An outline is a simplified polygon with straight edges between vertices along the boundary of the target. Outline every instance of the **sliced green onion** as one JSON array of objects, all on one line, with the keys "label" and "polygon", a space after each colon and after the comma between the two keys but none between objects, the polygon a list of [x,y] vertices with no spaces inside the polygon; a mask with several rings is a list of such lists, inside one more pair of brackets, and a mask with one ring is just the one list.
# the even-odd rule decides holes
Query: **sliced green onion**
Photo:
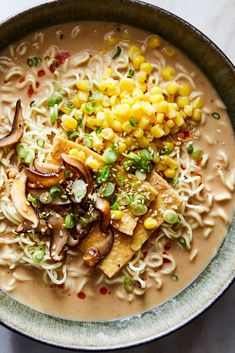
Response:
[{"label": "sliced green onion", "polygon": [[27,199],[31,204],[36,205],[38,202],[38,198],[37,198],[30,194],[28,194]]},{"label": "sliced green onion", "polygon": [[67,135],[69,138],[73,138],[79,136],[80,135],[80,131],[69,131],[68,130]]},{"label": "sliced green onion", "polygon": [[98,184],[100,184],[108,181],[110,173],[110,167],[107,165],[105,165],[98,173],[97,178],[96,180]]},{"label": "sliced green onion", "polygon": [[59,104],[62,100],[63,99],[61,95],[58,95],[48,98],[48,107],[52,107],[56,104]]},{"label": "sliced green onion", "polygon": [[168,183],[176,185],[179,184],[179,178],[177,177],[173,178],[171,178],[167,179],[167,181]]},{"label": "sliced green onion", "polygon": [[120,56],[121,52],[121,48],[118,46],[117,45],[116,51],[112,58],[113,59],[115,59]]},{"label": "sliced green onion", "polygon": [[102,127],[99,126],[95,128],[97,129],[95,130],[96,134],[100,134],[102,131],[103,130]]},{"label": "sliced green onion", "polygon": [[64,174],[66,179],[71,178],[71,177],[73,174],[73,173],[69,168],[65,168],[64,170]]},{"label": "sliced green onion", "polygon": [[42,61],[41,58],[35,56],[33,57],[29,57],[27,60],[27,65],[30,67],[36,67],[40,64],[41,64]]},{"label": "sliced green onion", "polygon": [[25,163],[27,164],[31,164],[33,161],[35,157],[35,154],[33,150],[28,150],[26,156],[24,158]]},{"label": "sliced green onion", "polygon": [[66,114],[70,114],[74,108],[73,103],[69,101],[65,102],[62,102],[64,103],[60,106],[62,107],[60,108],[62,112]]},{"label": "sliced green onion", "polygon": [[96,109],[96,105],[95,103],[90,101],[91,102],[87,102],[85,105],[85,107],[84,107],[86,112],[90,115],[94,113]]},{"label": "sliced green onion", "polygon": [[102,196],[107,197],[111,196],[114,193],[115,189],[115,184],[111,182],[106,182],[108,183],[103,184],[100,189],[100,191],[102,195]]},{"label": "sliced green onion", "polygon": [[96,91],[94,92],[93,92],[91,97],[90,100],[90,101],[101,102],[103,100],[104,94],[100,91]]},{"label": "sliced green onion", "polygon": [[72,193],[74,197],[74,199],[76,203],[80,203],[81,201],[85,196],[87,191],[87,187],[85,182],[83,180],[79,179],[74,181],[72,187]]},{"label": "sliced green onion", "polygon": [[55,122],[58,118],[58,106],[56,103],[54,106],[50,107],[50,119],[51,123],[55,123]]},{"label": "sliced green onion", "polygon": [[184,237],[180,237],[178,240],[179,243],[184,247],[186,247],[186,241]]},{"label": "sliced green onion", "polygon": [[135,71],[132,69],[131,69],[128,71],[128,75],[132,77],[133,75],[134,77]]},{"label": "sliced green onion", "polygon": [[135,128],[137,126],[137,122],[136,118],[132,117],[129,119],[129,121],[130,125]]},{"label": "sliced green onion", "polygon": [[159,153],[160,155],[161,156],[170,154],[170,152],[168,148],[166,147],[165,147],[161,149]]},{"label": "sliced green onion", "polygon": [[110,209],[113,210],[118,210],[119,209],[119,205],[116,201],[113,205],[111,205]]},{"label": "sliced green onion", "polygon": [[92,147],[92,136],[88,134],[84,134],[82,144],[87,147],[89,148]]},{"label": "sliced green onion", "polygon": [[131,152],[127,155],[126,154],[127,158],[134,160],[136,163],[140,162],[141,158],[137,153]]},{"label": "sliced green onion", "polygon": [[135,172],[135,176],[138,177],[136,178],[142,181],[146,179],[147,176],[145,172],[141,172],[140,170],[136,170]]},{"label": "sliced green onion", "polygon": [[177,280],[178,282],[178,276],[177,276],[174,274],[172,274],[171,277],[172,280],[176,282]]},{"label": "sliced green onion", "polygon": [[111,147],[109,148],[107,148],[104,152],[102,156],[103,161],[107,164],[111,164],[115,162],[117,159],[117,154],[113,147],[112,149]]},{"label": "sliced green onion", "polygon": [[191,155],[194,160],[197,161],[201,160],[203,155],[203,151],[199,149],[198,150],[194,150]]},{"label": "sliced green onion", "polygon": [[128,195],[124,194],[119,196],[118,195],[117,201],[119,205],[124,206],[129,205],[131,201],[130,197]]},{"label": "sliced green onion", "polygon": [[143,204],[136,202],[132,202],[130,206],[131,211],[135,216],[139,216],[144,215],[147,211],[148,209],[146,205],[144,204]]},{"label": "sliced green onion", "polygon": [[33,67],[34,66],[34,62],[33,58],[28,58],[27,60],[27,64],[29,67]]},{"label": "sliced green onion", "polygon": [[188,154],[192,154],[194,150],[193,147],[193,146],[194,145],[190,144],[187,149]]},{"label": "sliced green onion", "polygon": [[217,120],[221,119],[220,118],[220,114],[217,112],[213,112],[212,115],[213,118]]},{"label": "sliced green onion", "polygon": [[164,221],[170,224],[174,224],[178,222],[179,219],[177,213],[175,211],[171,210],[167,210],[163,213],[163,217]]},{"label": "sliced green onion", "polygon": [[135,194],[133,197],[134,202],[139,203],[145,204],[143,203],[145,203],[145,199],[146,199],[144,195],[140,194]]},{"label": "sliced green onion", "polygon": [[65,228],[70,229],[72,229],[74,226],[74,218],[73,214],[67,214],[65,217],[65,223],[64,221],[65,225]]},{"label": "sliced green onion", "polygon": [[139,169],[145,172],[149,173],[151,171],[152,167],[151,161],[147,160],[141,160],[140,164],[140,168]]},{"label": "sliced green onion", "polygon": [[49,193],[50,191],[50,195],[54,198],[58,197],[59,196],[60,196],[62,191],[60,186],[53,186],[52,188],[51,186]]},{"label": "sliced green onion", "polygon": [[39,147],[43,147],[45,143],[45,142],[42,138],[38,138],[40,139],[37,139],[37,144]]},{"label": "sliced green onion", "polygon": [[153,159],[153,155],[148,149],[144,149],[140,151],[139,154],[141,158],[145,161],[151,161]]},{"label": "sliced green onion", "polygon": [[126,276],[124,279],[124,280],[123,284],[126,291],[130,293],[133,292],[133,291],[135,287],[134,281],[130,278]]},{"label": "sliced green onion", "polygon": [[117,182],[118,186],[123,187],[125,183],[125,178],[123,174],[124,173],[119,172],[118,171],[116,175],[116,179],[115,181]]},{"label": "sliced green onion", "polygon": [[40,263],[44,258],[45,254],[45,250],[41,247],[40,247],[32,254],[32,258],[35,263]]},{"label": "sliced green onion", "polygon": [[43,204],[47,204],[51,203],[53,199],[49,192],[45,192],[41,194],[39,198],[39,199]]},{"label": "sliced green onion", "polygon": [[129,160],[125,160],[122,164],[122,166],[126,171],[131,173],[135,172],[136,168],[136,164],[134,160],[130,159]]},{"label": "sliced green onion", "polygon": [[26,156],[28,152],[26,147],[22,144],[18,144],[17,149],[17,153],[19,157],[19,158],[24,159]]},{"label": "sliced green onion", "polygon": [[53,84],[55,91],[61,91],[62,87],[61,83],[58,81],[54,81]]}]

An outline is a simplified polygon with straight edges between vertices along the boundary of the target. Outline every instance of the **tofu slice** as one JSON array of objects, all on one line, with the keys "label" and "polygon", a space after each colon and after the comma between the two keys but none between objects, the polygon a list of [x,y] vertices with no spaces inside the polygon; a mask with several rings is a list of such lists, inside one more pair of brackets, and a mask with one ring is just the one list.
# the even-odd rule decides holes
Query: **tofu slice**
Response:
[{"label": "tofu slice", "polygon": [[[70,141],[59,136],[56,136],[54,140],[54,144],[50,154],[47,158],[46,162],[52,164],[61,165],[62,161],[61,156],[62,153],[69,153],[70,149],[75,149],[84,153],[86,159],[91,156],[98,161],[101,167],[104,165],[103,159],[100,155],[86,147],[74,142]],[[121,232],[126,234],[132,236],[138,221],[138,217],[134,216],[131,211],[125,210],[124,214],[121,220],[113,221],[113,226]],[[148,188],[150,192],[150,202],[154,199],[157,193],[155,189],[147,182],[144,182]],[[116,170],[121,173],[125,176],[128,176],[132,178],[132,180],[137,180],[134,175],[127,174],[125,170],[119,166],[115,165]]]}]

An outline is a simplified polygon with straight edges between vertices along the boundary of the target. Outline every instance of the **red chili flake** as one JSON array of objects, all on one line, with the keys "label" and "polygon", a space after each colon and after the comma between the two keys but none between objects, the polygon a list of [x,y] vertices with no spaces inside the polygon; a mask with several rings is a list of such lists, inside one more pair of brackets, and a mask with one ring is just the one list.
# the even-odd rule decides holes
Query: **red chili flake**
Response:
[{"label": "red chili flake", "polygon": [[56,286],[58,287],[56,288],[63,289],[64,288],[64,284],[60,284]]},{"label": "red chili flake", "polygon": [[108,293],[108,289],[105,287],[101,287],[99,291],[101,295],[106,295]]},{"label": "red chili flake", "polygon": [[169,243],[168,243],[164,245],[164,250],[166,250],[166,251],[170,249],[171,248],[171,244]]},{"label": "red chili flake", "polygon": [[21,76],[23,77],[20,77],[19,82],[20,83],[21,83],[25,81],[25,76]]},{"label": "red chili flake", "polygon": [[70,54],[66,51],[61,51],[63,52],[59,52],[55,57],[56,60],[58,61],[59,65],[63,64],[68,57],[70,57]]},{"label": "red chili flake", "polygon": [[146,257],[148,252],[146,251],[148,250],[144,250],[142,254],[142,257],[145,258]]},{"label": "red chili flake", "polygon": [[184,134],[184,139],[186,139],[190,137],[190,132],[189,131],[185,131]]},{"label": "red chili flake", "polygon": [[40,84],[37,80],[36,82],[36,87],[37,89],[40,85]]},{"label": "red chili flake", "polygon": [[167,258],[163,258],[163,262],[166,263],[170,263],[171,261]]},{"label": "red chili flake", "polygon": [[53,60],[52,64],[50,65],[49,70],[52,72],[50,73],[54,73],[56,68],[59,67],[59,62],[57,60]]},{"label": "red chili flake", "polygon": [[45,71],[42,69],[38,71],[38,77],[43,77],[45,75]]},{"label": "red chili flake", "polygon": [[84,300],[86,298],[86,294],[82,291],[83,292],[79,292],[77,295],[79,299]]},{"label": "red chili flake", "polygon": [[135,281],[134,285],[135,283],[135,287],[140,288],[141,288],[141,284],[137,281]]},{"label": "red chili flake", "polygon": [[34,91],[32,85],[30,85],[27,92],[29,98],[33,95]]}]

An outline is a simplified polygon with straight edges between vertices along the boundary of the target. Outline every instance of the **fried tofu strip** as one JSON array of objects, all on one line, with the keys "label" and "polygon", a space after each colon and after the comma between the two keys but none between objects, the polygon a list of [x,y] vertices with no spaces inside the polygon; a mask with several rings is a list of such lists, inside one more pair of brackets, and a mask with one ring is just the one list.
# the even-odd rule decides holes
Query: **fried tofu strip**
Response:
[{"label": "fried tofu strip", "polygon": [[[85,154],[85,160],[92,156],[96,161],[98,161],[101,167],[104,165],[103,159],[100,155],[86,147],[58,136],[54,140],[54,144],[52,149],[46,161],[48,163],[52,164],[61,165],[62,160],[60,154],[64,153],[68,154],[71,149],[75,149]],[[117,221],[113,221],[113,226],[121,232],[132,236],[138,221],[138,217],[134,216],[130,210],[126,210],[122,219]],[[148,188],[150,192],[150,202],[156,197],[156,191],[149,183],[145,182],[144,183]],[[133,180],[137,180],[135,176],[127,174],[125,170],[119,166],[115,165],[116,170],[124,175],[125,179],[129,176]]]}]

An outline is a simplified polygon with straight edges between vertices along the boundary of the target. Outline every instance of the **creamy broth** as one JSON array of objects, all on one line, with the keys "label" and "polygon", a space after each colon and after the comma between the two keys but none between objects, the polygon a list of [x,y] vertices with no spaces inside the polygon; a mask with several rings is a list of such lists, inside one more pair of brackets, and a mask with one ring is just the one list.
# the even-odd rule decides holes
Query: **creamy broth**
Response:
[{"label": "creamy broth", "polygon": [[[202,149],[208,160],[203,160],[206,166],[200,169],[204,186],[204,196],[209,212],[202,213],[203,222],[208,221],[194,230],[190,250],[183,247],[174,239],[168,239],[162,252],[169,253],[174,259],[176,267],[171,274],[161,273],[161,286],[152,278],[149,282],[152,287],[147,289],[143,295],[131,296],[123,290],[123,283],[109,283],[101,278],[101,271],[97,269],[89,269],[87,265],[83,264],[80,253],[68,260],[68,266],[79,269],[81,276],[72,278],[74,282],[73,289],[66,288],[62,285],[54,285],[45,280],[45,275],[38,269],[26,266],[22,263],[14,266],[9,255],[9,266],[0,265],[0,282],[1,288],[19,301],[41,312],[69,319],[80,320],[104,320],[127,316],[148,309],[165,301],[177,294],[197,277],[215,255],[223,239],[232,216],[234,201],[234,172],[235,168],[234,155],[235,150],[233,131],[227,113],[217,93],[199,69],[182,53],[174,47],[175,55],[171,56],[165,55],[166,65],[171,65],[182,78],[185,72],[190,74],[195,86],[194,91],[200,92],[204,100],[203,117],[191,139],[194,147]],[[101,53],[113,49],[114,53],[118,42],[110,46],[107,42],[113,30],[119,41],[124,34],[124,40],[142,45],[150,34],[137,29],[122,25],[118,29],[111,23],[82,22],[78,24],[66,24],[44,30],[37,34],[32,35],[24,39],[24,44],[16,43],[1,53],[0,64],[0,88],[1,115],[4,122],[9,122],[8,117],[13,115],[14,105],[11,100],[21,98],[25,114],[29,111],[31,102],[51,95],[51,85],[47,85],[48,80],[55,81],[54,74],[38,75],[37,81],[40,87],[32,88],[34,92],[29,92],[29,86],[24,87],[24,77],[29,69],[26,62],[29,57],[34,56],[43,58],[57,51],[68,51],[71,56],[81,52],[81,61],[87,50],[89,55],[94,55],[97,51]],[[71,58],[68,58],[60,72],[58,80],[63,82],[72,79],[66,75],[66,66]],[[4,57],[13,59],[19,67],[18,73],[9,75],[11,68]],[[159,58],[148,48],[145,54],[148,63],[158,63]],[[148,240],[148,244],[143,246],[146,252],[159,234],[159,230]],[[22,86],[11,91],[7,89],[22,79]],[[0,259],[4,257],[5,245],[0,242]],[[210,115],[214,112],[220,113],[220,119],[215,119]],[[164,271],[170,264],[166,260],[160,269]],[[83,275],[88,274],[89,280],[82,285]],[[1,122],[2,137],[7,133],[4,127]],[[2,223],[10,227],[10,223],[2,218]],[[40,67],[31,69],[35,73],[40,72]],[[5,166],[2,161],[1,168]],[[97,283],[98,278],[102,279]],[[117,292],[121,293],[118,297]]]}]

